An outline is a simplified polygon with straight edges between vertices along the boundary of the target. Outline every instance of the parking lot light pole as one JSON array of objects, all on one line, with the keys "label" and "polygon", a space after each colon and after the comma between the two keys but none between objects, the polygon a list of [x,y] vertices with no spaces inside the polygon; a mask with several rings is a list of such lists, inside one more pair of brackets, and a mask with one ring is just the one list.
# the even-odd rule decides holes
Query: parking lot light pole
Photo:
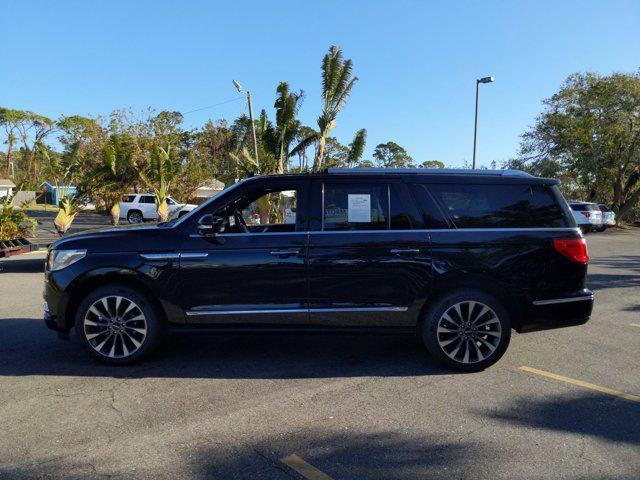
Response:
[{"label": "parking lot light pole", "polygon": [[495,81],[494,77],[488,76],[489,77],[484,77],[476,81],[476,90],[475,113],[474,136],[473,155],[472,168],[475,169],[476,167],[476,153],[477,137],[478,115],[479,86],[482,83],[491,83]]}]

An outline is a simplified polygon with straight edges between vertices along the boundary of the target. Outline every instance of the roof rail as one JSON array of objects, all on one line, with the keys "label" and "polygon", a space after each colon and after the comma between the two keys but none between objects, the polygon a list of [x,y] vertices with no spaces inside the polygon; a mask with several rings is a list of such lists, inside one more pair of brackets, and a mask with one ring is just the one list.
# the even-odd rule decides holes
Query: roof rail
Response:
[{"label": "roof rail", "polygon": [[361,174],[380,173],[403,174],[437,174],[460,175],[483,175],[506,176],[513,176],[532,177],[529,173],[519,170],[512,170],[466,169],[418,168],[327,168],[324,173],[333,174]]}]

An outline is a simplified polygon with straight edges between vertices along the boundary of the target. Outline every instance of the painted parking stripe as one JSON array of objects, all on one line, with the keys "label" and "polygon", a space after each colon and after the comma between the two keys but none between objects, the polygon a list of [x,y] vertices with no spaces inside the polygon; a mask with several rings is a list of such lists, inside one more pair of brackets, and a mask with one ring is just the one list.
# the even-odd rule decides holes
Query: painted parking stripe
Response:
[{"label": "painted parking stripe", "polygon": [[618,391],[597,385],[563,376],[526,366],[521,366],[520,369],[521,370],[550,378],[593,390],[628,400],[640,403],[640,396],[635,395]]},{"label": "painted parking stripe", "polygon": [[640,324],[632,323],[629,325],[640,328]]},{"label": "painted parking stripe", "polygon": [[293,454],[281,459],[281,461],[304,477],[309,480],[332,480],[332,478],[312,465],[308,463],[296,454]]}]

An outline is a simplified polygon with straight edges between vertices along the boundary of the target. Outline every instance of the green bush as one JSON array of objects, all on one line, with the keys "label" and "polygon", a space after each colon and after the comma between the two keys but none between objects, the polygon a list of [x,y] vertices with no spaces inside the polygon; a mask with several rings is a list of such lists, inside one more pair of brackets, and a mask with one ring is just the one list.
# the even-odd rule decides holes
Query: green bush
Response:
[{"label": "green bush", "polygon": [[13,200],[13,196],[9,195],[2,199],[0,206],[0,241],[4,241],[11,240],[16,238],[35,235],[37,225],[37,221],[27,216],[23,210],[15,206]]}]

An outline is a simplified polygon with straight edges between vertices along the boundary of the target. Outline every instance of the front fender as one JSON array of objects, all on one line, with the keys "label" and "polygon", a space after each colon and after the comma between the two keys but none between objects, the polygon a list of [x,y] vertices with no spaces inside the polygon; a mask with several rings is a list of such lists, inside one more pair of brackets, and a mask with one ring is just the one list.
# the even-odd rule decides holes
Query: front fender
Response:
[{"label": "front fender", "polygon": [[72,325],[75,311],[82,300],[89,292],[109,283],[122,283],[137,289],[150,296],[157,304],[165,318],[170,322],[185,323],[184,314],[177,301],[179,293],[178,289],[180,272],[178,261],[162,260],[150,261],[142,259],[138,253],[96,253],[89,255],[79,262],[70,267],[75,274],[67,285],[59,285],[65,296],[68,299],[64,308],[64,323],[69,329]]}]

